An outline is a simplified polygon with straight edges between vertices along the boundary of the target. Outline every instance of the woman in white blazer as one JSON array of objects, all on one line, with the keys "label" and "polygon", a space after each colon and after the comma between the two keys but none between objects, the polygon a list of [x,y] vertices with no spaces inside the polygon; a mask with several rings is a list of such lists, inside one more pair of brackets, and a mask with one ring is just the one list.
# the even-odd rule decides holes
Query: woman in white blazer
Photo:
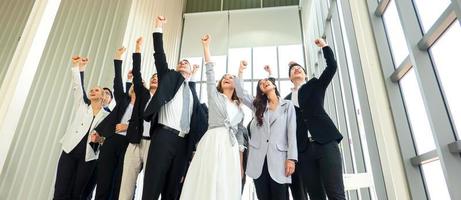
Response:
[{"label": "woman in white blazer", "polygon": [[291,182],[291,176],[295,169],[295,163],[297,159],[296,124],[296,116],[294,107],[291,101],[285,100],[281,98],[275,84],[275,80],[272,78],[263,79],[258,81],[256,97],[251,96],[244,89],[239,78],[235,78],[235,90],[240,100],[254,112],[254,118],[250,124],[251,138],[249,142],[249,153],[246,174],[254,180],[257,195],[259,200],[288,200],[288,186]]},{"label": "woman in white blazer", "polygon": [[73,68],[72,66],[72,91],[74,98],[74,102],[72,111],[73,119],[69,125],[61,141],[63,150],[58,163],[54,195],[53,199],[57,200],[64,199],[85,199],[89,194],[88,184],[93,176],[96,165],[96,160],[98,157],[98,147],[93,144],[101,142],[99,137],[92,131],[109,113],[103,109],[102,103],[104,92],[102,88],[98,86],[92,88],[89,93],[90,105],[86,104],[83,100],[83,93],[81,85],[80,74],[79,69],[83,70],[88,60],[75,55],[72,59]]}]

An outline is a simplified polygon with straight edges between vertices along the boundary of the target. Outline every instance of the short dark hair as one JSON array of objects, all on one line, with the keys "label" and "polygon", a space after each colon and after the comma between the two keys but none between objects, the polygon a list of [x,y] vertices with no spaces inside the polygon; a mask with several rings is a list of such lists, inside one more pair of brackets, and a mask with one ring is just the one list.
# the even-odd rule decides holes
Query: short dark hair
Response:
[{"label": "short dark hair", "polygon": [[103,90],[105,90],[109,91],[111,98],[112,100],[113,98],[113,94],[111,90],[112,89],[110,89],[106,87],[104,87]]},{"label": "short dark hair", "polygon": [[304,67],[303,67],[299,64],[295,62],[289,64],[289,68],[288,75],[290,79],[291,75],[291,69],[296,66],[299,66],[304,72],[306,75],[306,71]]}]

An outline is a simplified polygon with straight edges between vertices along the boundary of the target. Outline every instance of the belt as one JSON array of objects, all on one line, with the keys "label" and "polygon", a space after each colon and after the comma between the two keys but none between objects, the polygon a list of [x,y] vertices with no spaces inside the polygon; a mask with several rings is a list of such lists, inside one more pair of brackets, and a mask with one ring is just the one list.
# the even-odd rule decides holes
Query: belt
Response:
[{"label": "belt", "polygon": [[146,140],[150,140],[152,138],[149,136],[142,136],[142,139]]},{"label": "belt", "polygon": [[158,124],[159,126],[159,128],[163,129],[175,134],[176,135],[183,138],[184,137],[186,136],[183,135],[179,133],[181,132],[168,126],[162,124]]}]

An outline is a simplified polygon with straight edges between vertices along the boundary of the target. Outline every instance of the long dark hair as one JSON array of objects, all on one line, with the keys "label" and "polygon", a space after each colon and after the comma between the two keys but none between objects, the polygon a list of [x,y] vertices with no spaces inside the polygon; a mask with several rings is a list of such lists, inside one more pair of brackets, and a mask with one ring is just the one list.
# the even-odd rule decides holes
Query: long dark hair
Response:
[{"label": "long dark hair", "polygon": [[[229,74],[224,74],[221,79],[220,79],[216,88],[217,88],[218,92],[223,93],[222,82],[226,75],[227,75]],[[236,105],[240,105],[240,100],[237,95],[235,89],[234,89],[231,99],[235,102],[238,104]]]},{"label": "long dark hair", "polygon": [[[253,102],[253,105],[256,109],[255,113],[257,122],[258,127],[263,125],[263,118],[265,110],[267,106],[268,97],[264,94],[260,88],[260,82],[263,80],[259,80],[257,85],[256,88],[256,97]],[[277,96],[280,96],[279,92],[276,85],[275,80],[274,78],[270,78],[266,79],[269,80],[275,87],[275,92]]]}]

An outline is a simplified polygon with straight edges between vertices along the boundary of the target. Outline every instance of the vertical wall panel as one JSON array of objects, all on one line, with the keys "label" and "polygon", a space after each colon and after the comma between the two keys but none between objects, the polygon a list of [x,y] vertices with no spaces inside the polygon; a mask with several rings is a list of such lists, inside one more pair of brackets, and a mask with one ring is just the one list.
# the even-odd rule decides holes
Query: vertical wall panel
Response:
[{"label": "vertical wall panel", "polygon": [[260,8],[261,6],[261,0],[224,0],[223,5],[223,10],[234,10],[238,9],[255,8]]},{"label": "vertical wall panel", "polygon": [[58,157],[62,150],[59,142],[70,120],[72,99],[70,90],[71,86],[70,59],[72,55],[77,54],[90,57],[90,63],[86,71],[87,88],[95,85],[112,86],[113,67],[112,60],[115,48],[121,44],[129,13],[131,1],[121,0],[101,0],[97,1],[87,0],[74,1],[70,0],[63,0],[61,4],[36,74],[34,78],[34,84],[31,89],[11,148],[8,155],[4,169],[0,179],[0,199],[51,199]]},{"label": "vertical wall panel", "polygon": [[0,36],[0,85],[3,81],[8,68],[14,53],[17,47],[18,43],[34,4],[35,0],[2,0],[0,4],[0,23],[1,27]]},{"label": "vertical wall panel", "polygon": [[175,68],[177,62],[179,58],[179,50],[181,38],[183,20],[182,16],[185,0],[166,1],[138,0],[133,1],[124,38],[123,45],[127,48],[126,61],[124,64],[124,71],[126,72],[132,68],[132,53],[135,49],[135,40],[140,36],[144,36],[144,43],[142,51],[142,63],[141,70],[144,80],[148,80],[154,72],[156,72],[154,64],[153,53],[152,33],[154,29],[154,19],[159,15],[164,15],[167,19],[163,33],[164,45],[168,63],[170,68]]}]

